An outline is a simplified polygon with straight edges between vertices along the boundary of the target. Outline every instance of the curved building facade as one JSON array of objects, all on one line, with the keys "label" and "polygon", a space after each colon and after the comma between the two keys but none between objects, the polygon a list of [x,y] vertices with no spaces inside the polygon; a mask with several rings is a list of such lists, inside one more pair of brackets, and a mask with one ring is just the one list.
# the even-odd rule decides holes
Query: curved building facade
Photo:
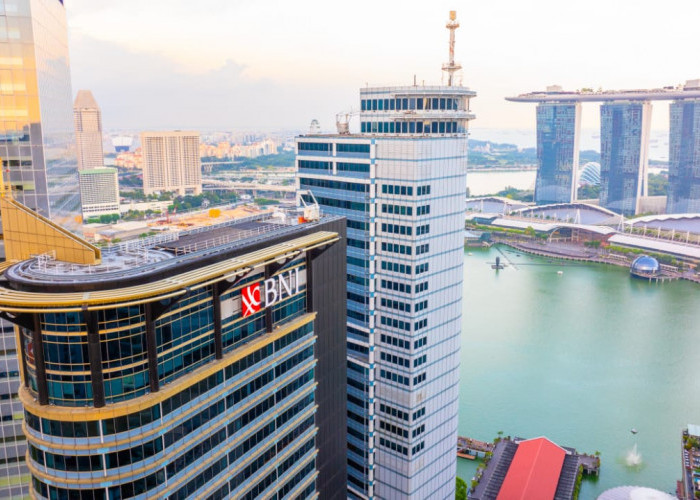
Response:
[{"label": "curved building facade", "polygon": [[19,394],[25,408],[25,430],[28,442],[28,466],[32,476],[32,494],[37,498],[55,499],[196,498],[313,498],[344,487],[344,478],[338,478],[332,456],[344,457],[344,395],[335,394],[344,377],[344,335],[335,335],[344,322],[344,222],[336,219],[268,232],[264,240],[244,241],[177,256],[180,250],[208,242],[206,230],[179,248],[177,241],[160,250],[150,250],[138,265],[121,262],[119,256],[105,254],[97,270],[28,261],[8,269],[0,303],[1,315],[18,325],[24,381]]}]

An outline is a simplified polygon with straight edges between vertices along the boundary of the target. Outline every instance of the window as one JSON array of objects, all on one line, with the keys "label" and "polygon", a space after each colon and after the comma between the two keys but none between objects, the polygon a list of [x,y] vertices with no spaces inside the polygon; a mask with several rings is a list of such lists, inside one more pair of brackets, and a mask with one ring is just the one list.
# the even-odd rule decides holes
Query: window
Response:
[{"label": "window", "polygon": [[333,146],[329,143],[322,143],[302,142],[298,142],[298,151],[317,151],[328,152],[332,151],[331,146]]},{"label": "window", "polygon": [[411,293],[411,285],[382,279],[380,283],[382,289],[392,290],[403,293]]},{"label": "window", "polygon": [[337,171],[342,172],[354,172],[369,173],[370,169],[370,165],[365,163],[357,163],[341,162],[337,162],[336,165]]},{"label": "window", "polygon": [[320,161],[302,160],[298,160],[298,169],[307,169],[324,170],[328,171],[331,167],[331,162]]},{"label": "window", "polygon": [[426,327],[427,327],[427,318],[424,318],[414,323],[414,331],[417,331]]},{"label": "window", "polygon": [[413,196],[413,187],[409,186],[391,185],[382,185],[382,194],[389,194],[405,196]]}]

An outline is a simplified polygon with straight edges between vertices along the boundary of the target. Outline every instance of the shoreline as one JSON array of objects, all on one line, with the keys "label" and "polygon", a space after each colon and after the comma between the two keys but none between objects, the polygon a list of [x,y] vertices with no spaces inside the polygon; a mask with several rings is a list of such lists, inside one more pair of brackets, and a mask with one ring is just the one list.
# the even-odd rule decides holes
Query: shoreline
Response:
[{"label": "shoreline", "polygon": [[[629,269],[630,265],[628,262],[624,262],[614,259],[606,259],[599,257],[595,257],[588,255],[574,255],[557,252],[538,249],[533,248],[527,245],[519,244],[516,242],[497,240],[493,242],[497,244],[502,244],[528,254],[546,258],[552,258],[567,261],[572,261],[612,265],[620,267],[625,267]],[[678,279],[686,280],[693,283],[700,284],[700,278],[691,277],[681,274],[667,275],[671,280]]]}]

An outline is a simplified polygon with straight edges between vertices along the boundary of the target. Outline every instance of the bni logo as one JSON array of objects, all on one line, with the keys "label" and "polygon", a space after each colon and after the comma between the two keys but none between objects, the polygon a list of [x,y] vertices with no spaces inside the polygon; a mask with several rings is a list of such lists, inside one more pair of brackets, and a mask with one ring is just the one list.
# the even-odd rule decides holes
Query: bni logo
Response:
[{"label": "bni logo", "polygon": [[242,317],[247,317],[261,310],[262,302],[261,300],[260,283],[256,283],[242,289],[241,298],[241,302],[243,314]]}]

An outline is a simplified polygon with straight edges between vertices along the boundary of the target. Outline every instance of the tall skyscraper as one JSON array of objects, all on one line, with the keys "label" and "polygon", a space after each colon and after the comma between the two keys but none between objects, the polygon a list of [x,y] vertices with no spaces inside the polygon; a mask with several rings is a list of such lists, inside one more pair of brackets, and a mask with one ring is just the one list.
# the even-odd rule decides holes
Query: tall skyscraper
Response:
[{"label": "tall skyscraper", "polygon": [[141,134],[141,141],[143,160],[143,182],[145,194],[170,191],[180,195],[191,194],[198,194],[202,193],[201,168],[201,162],[199,154],[199,142],[200,136],[198,132],[174,131],[170,132],[145,132]]},{"label": "tall skyscraper", "polygon": [[601,104],[601,178],[600,205],[622,215],[633,215],[639,212],[640,198],[647,195],[648,152],[651,115],[651,103],[647,101],[619,101]]},{"label": "tall skyscraper", "polygon": [[2,440],[0,447],[0,498],[7,499],[24,499],[28,493],[29,485],[29,472],[26,462],[27,442],[21,427],[23,419],[23,408],[18,393],[20,385],[20,376],[17,353],[16,338],[12,324],[4,320],[0,320],[0,387],[0,436]]},{"label": "tall skyscraper", "polygon": [[74,103],[74,120],[76,136],[78,166],[78,170],[95,169],[104,167],[104,158],[102,138],[102,130],[101,113],[98,105],[92,94],[89,90],[79,90]]},{"label": "tall skyscraper", "polygon": [[92,263],[81,253],[76,261],[29,259],[8,268],[0,300],[0,315],[19,326],[22,379],[19,395],[24,406],[33,499],[211,498],[339,498],[345,492],[345,393],[337,389],[345,381],[345,223],[335,216],[292,226],[267,216],[237,224],[228,223],[160,240],[157,249],[137,241],[100,252],[3,197],[0,203],[12,216],[4,231],[21,235],[25,227],[44,223],[43,233],[64,241],[65,250],[92,252]]},{"label": "tall skyscraper", "polygon": [[458,66],[453,58],[455,15],[450,13],[450,62],[444,66],[450,85],[361,88],[361,133],[349,134],[346,122],[340,122],[338,135],[310,135],[297,138],[298,187],[312,192],[325,212],[347,217],[347,302],[348,496],[352,498],[454,498],[456,467],[455,448],[457,429],[462,280],[464,205],[466,182],[468,120],[474,119],[469,102],[477,93],[452,83]]},{"label": "tall skyscraper", "polygon": [[14,191],[14,196],[23,203],[66,227],[77,228],[76,215],[80,214],[80,205],[72,117],[72,96],[69,64],[65,7],[61,0],[17,0],[5,3],[0,12],[0,20],[5,28],[0,43],[0,94],[2,98],[3,119],[0,123],[0,156],[3,161],[4,178]]},{"label": "tall skyscraper", "polygon": [[670,105],[669,167],[669,180],[666,213],[700,213],[700,99],[677,100]]},{"label": "tall skyscraper", "polygon": [[579,147],[578,143],[581,115],[581,103],[542,103],[538,104],[536,111],[537,117],[537,146],[538,168],[535,189],[535,202],[539,204],[562,203],[569,203],[576,199],[577,179],[579,159]]}]

